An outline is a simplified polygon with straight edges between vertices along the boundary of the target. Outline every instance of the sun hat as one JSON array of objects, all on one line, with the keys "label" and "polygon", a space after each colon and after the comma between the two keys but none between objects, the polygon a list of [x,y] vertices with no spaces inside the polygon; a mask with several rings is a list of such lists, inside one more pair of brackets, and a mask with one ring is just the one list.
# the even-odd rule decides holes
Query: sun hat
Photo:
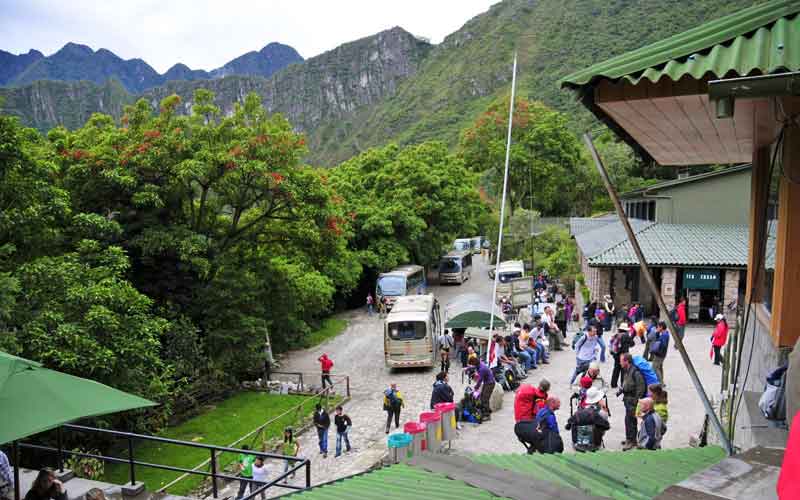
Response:
[{"label": "sun hat", "polygon": [[628,332],[630,331],[630,327],[627,322],[621,322],[618,326],[618,331],[623,332]]},{"label": "sun hat", "polygon": [[724,319],[724,317],[723,315],[718,313],[714,318],[714,321],[719,321],[723,319]]},{"label": "sun hat", "polygon": [[586,395],[586,404],[594,404],[598,402],[603,399],[604,395],[603,391],[595,387],[592,387],[587,390]]}]

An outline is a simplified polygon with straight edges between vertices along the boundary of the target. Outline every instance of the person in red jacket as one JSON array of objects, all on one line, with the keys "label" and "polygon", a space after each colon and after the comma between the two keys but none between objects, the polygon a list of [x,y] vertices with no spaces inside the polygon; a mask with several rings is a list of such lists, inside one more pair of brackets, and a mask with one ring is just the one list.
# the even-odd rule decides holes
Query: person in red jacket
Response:
[{"label": "person in red jacket", "polygon": [[334,364],[332,360],[328,356],[326,353],[323,353],[318,360],[321,366],[321,373],[322,389],[324,390],[326,387],[326,382],[330,387],[334,387],[332,381],[330,377],[330,371]]},{"label": "person in red jacket", "polygon": [[550,388],[550,384],[546,379],[542,379],[538,387],[528,384],[522,384],[515,393],[514,410],[515,422],[534,420],[538,410],[544,407],[548,396],[548,392]]},{"label": "person in red jacket", "polygon": [[723,361],[723,357],[721,353],[721,349],[726,343],[728,335],[729,329],[726,319],[722,314],[717,314],[714,318],[717,323],[711,339],[713,352],[714,362],[715,365],[720,365]]},{"label": "person in red jacket", "polygon": [[682,296],[676,309],[677,313],[677,319],[676,323],[677,333],[681,341],[683,340],[685,333],[685,327],[687,323],[686,298]]}]

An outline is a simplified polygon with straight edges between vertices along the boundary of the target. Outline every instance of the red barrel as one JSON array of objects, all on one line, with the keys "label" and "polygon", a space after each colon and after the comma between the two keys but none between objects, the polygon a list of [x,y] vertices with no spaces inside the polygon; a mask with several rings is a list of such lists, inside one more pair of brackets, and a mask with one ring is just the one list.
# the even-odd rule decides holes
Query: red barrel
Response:
[{"label": "red barrel", "polygon": [[420,422],[426,426],[426,445],[427,451],[435,452],[439,453],[442,439],[441,413],[435,411],[430,412],[422,412],[420,415]]},{"label": "red barrel", "polygon": [[450,441],[455,438],[456,422],[456,407],[455,403],[449,402],[445,402],[434,405],[435,410],[442,415],[442,420],[441,424],[442,428],[442,439],[445,441]]},{"label": "red barrel", "polygon": [[411,455],[416,456],[422,453],[426,448],[426,438],[425,434],[426,428],[424,424],[417,422],[408,422],[404,424],[404,432],[412,436],[413,437]]}]

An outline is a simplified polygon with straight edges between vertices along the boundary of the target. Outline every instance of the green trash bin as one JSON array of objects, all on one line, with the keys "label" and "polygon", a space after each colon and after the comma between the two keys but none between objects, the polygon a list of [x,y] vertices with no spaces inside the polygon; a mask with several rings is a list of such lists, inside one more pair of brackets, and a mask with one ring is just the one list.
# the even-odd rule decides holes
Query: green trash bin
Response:
[{"label": "green trash bin", "polygon": [[389,436],[388,441],[389,454],[391,463],[396,464],[401,462],[405,462],[410,458],[411,452],[411,445],[413,438],[410,434],[404,433],[397,433]]}]

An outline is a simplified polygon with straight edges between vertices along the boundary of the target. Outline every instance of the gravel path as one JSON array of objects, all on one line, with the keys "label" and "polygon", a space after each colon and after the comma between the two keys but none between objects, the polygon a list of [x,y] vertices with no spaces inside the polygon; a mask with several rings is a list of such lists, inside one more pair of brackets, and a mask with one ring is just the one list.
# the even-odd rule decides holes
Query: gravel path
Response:
[{"label": "gravel path", "polygon": [[[312,463],[312,484],[319,484],[365,471],[380,460],[386,452],[385,413],[382,408],[382,392],[393,381],[404,395],[406,405],[400,422],[415,420],[420,412],[428,409],[435,369],[402,370],[390,372],[383,364],[382,320],[376,315],[369,318],[363,309],[340,315],[350,323],[342,334],[315,348],[291,353],[282,360],[281,370],[319,373],[317,358],[325,351],[335,362],[333,373],[350,375],[351,399],[344,409],[354,422],[349,437],[355,451],[334,459],[335,429],[329,432],[329,455],[324,460],[319,453],[316,434],[313,429],[299,436],[301,455],[310,458]],[[677,352],[671,347],[664,367],[670,396],[669,432],[664,437],[664,447],[686,446],[690,436],[698,432],[702,424],[703,410]],[[493,414],[492,420],[479,426],[466,424],[452,444],[452,452],[459,454],[484,453],[518,453],[524,450],[513,435],[513,393],[505,393],[503,409]],[[540,365],[539,370],[532,370],[525,382],[536,384],[543,377],[548,378],[553,386],[551,393],[559,396],[563,402],[558,418],[567,450],[571,450],[569,435],[563,428],[569,415],[570,390],[567,382],[575,363],[572,350],[553,353],[550,365]],[[708,328],[688,328],[686,342],[691,356],[712,397],[719,392],[720,372],[708,359]],[[491,294],[491,285],[482,256],[475,256],[471,280],[460,286],[436,286],[434,282],[430,289],[444,306],[456,296],[463,293]],[[608,449],[619,449],[624,433],[622,402],[608,390],[613,424],[605,439]],[[452,361],[450,382],[458,399],[463,392],[459,362]],[[610,380],[612,361],[603,365],[603,376]],[[235,485],[230,485],[223,496],[235,495]],[[304,480],[299,473],[293,484],[302,485]],[[637,344],[633,353],[641,354],[642,347]],[[276,489],[272,495],[287,493],[282,489]],[[570,338],[576,327],[573,323],[569,329]],[[311,383],[319,384],[315,377]]]}]

